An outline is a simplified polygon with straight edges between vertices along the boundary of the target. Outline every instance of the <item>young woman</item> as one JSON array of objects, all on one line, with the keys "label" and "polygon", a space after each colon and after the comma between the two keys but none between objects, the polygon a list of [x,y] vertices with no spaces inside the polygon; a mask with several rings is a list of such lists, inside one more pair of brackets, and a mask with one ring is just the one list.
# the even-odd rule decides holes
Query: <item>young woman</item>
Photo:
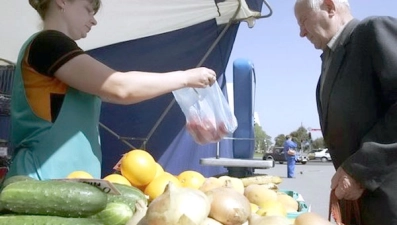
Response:
[{"label": "young woman", "polygon": [[29,0],[30,4],[40,14],[44,25],[43,30],[31,36],[25,43],[21,49],[15,74],[12,98],[12,124],[11,141],[14,147],[14,153],[8,176],[17,175],[26,175],[39,179],[63,178],[73,171],[83,170],[91,174],[96,178],[101,178],[101,155],[98,128],[101,101],[119,104],[131,104],[139,102],[185,87],[203,88],[214,83],[216,79],[215,71],[205,68],[197,68],[184,71],[178,71],[166,73],[152,73],[133,71],[123,73],[112,69],[91,57],[78,47],[75,41],[86,37],[91,28],[97,24],[94,17],[100,6],[100,0]]}]

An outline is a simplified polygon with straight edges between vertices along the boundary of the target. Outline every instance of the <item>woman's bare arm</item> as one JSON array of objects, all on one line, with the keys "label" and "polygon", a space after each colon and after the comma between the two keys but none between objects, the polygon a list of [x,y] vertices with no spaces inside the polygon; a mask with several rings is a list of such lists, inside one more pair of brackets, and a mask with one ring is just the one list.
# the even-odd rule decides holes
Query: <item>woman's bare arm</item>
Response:
[{"label": "woman's bare arm", "polygon": [[134,71],[128,72],[120,72],[112,69],[88,55],[84,54],[71,59],[56,71],[55,76],[68,85],[82,91],[99,96],[105,101],[120,104],[131,104],[139,102],[185,87],[203,88],[214,83],[216,79],[216,75],[213,70],[205,68],[197,68],[184,71],[179,71],[164,73],[154,73]]}]

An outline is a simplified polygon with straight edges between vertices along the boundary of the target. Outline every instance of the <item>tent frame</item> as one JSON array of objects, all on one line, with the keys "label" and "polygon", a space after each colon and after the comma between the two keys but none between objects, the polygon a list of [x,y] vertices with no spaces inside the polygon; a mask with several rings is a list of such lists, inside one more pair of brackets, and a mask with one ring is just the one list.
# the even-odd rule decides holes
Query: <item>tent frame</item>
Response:
[{"label": "tent frame", "polygon": [[[139,137],[123,137],[119,135],[114,131],[108,127],[104,124],[100,122],[100,126],[118,139],[132,149],[137,149],[137,148],[141,149],[146,150],[147,144],[154,133],[165,117],[171,109],[177,100],[173,99],[161,115],[154,125],[145,138]],[[242,3],[240,2],[245,0],[238,0],[238,6],[232,17],[231,17],[229,21],[215,40],[197,65],[196,67],[201,67],[205,61],[217,45],[228,30],[232,24],[237,23],[243,21],[247,22],[249,27],[252,28],[256,19],[269,18],[273,13],[273,11],[267,0],[262,0],[269,11],[267,14],[259,16],[253,16],[248,18],[236,19],[238,14],[241,9]],[[138,147],[133,146],[128,140],[132,141],[142,141],[142,146]],[[216,158],[219,158],[219,142],[217,148]]]}]

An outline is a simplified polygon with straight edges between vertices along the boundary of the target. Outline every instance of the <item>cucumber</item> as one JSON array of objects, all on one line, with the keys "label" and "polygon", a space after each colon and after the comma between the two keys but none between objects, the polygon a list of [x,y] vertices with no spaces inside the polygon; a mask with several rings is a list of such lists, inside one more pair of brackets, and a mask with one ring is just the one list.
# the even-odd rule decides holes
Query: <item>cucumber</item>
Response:
[{"label": "cucumber", "polygon": [[11,216],[0,216],[0,225],[104,225],[100,220],[89,218],[69,218],[52,216],[30,215],[13,215]]},{"label": "cucumber", "polygon": [[105,225],[126,225],[127,222],[131,219],[133,215],[133,211],[131,209],[128,205],[124,203],[119,203],[113,202],[107,204],[106,208],[97,214],[93,216],[93,218],[97,218],[101,220]]},{"label": "cucumber", "polygon": [[112,203],[113,202],[118,203],[122,203],[126,204],[131,208],[132,212],[135,212],[135,205],[137,200],[141,199],[145,201],[145,202],[147,206],[147,198],[145,194],[142,191],[135,187],[116,183],[112,184],[118,189],[121,194],[120,195],[108,194],[108,203]]},{"label": "cucumber", "polygon": [[37,180],[33,178],[28,176],[22,175],[16,175],[5,179],[2,184],[1,186],[1,190],[3,189],[10,184],[13,183],[21,181],[32,180]]},{"label": "cucumber", "polygon": [[71,181],[57,180],[46,180],[42,181],[36,180],[32,180],[28,181],[21,181],[10,184],[0,193],[0,203],[4,208],[16,213],[35,215],[44,215],[68,217],[86,217],[97,213],[105,208],[107,203],[107,194],[95,187],[85,183]]},{"label": "cucumber", "polygon": [[[32,180],[37,180],[33,178],[28,176],[22,175],[16,175],[5,179],[1,185],[0,192],[7,186],[12,183],[19,182],[19,181]],[[8,214],[12,212],[4,208],[4,207],[0,202],[0,215],[3,214]]]}]

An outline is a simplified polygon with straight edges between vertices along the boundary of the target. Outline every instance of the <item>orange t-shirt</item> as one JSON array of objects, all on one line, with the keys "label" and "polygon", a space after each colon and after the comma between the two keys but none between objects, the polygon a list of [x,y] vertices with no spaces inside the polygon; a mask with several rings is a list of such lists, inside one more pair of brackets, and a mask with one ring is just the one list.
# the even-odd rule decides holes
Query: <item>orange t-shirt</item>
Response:
[{"label": "orange t-shirt", "polygon": [[83,50],[77,46],[76,42],[61,32],[53,30],[46,30],[41,32],[35,37],[26,51],[24,59],[22,63],[22,77],[24,84],[27,100],[34,113],[39,117],[51,122],[55,121],[62,105],[63,100],[67,90],[68,86],[54,76],[55,72],[63,65],[71,59],[81,54],[86,54]]}]

